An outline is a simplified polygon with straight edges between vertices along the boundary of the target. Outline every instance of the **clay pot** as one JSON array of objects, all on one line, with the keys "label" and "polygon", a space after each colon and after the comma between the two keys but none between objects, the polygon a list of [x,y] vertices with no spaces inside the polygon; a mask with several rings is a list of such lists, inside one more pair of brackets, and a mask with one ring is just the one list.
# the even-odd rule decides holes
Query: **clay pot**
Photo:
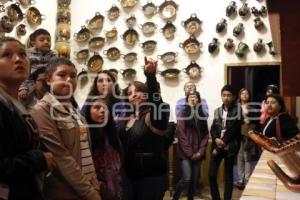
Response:
[{"label": "clay pot", "polygon": [[272,55],[276,55],[276,54],[272,41],[265,44],[268,46],[269,50],[268,52]]},{"label": "clay pot", "polygon": [[69,24],[65,24],[61,23],[57,25],[56,34],[56,38],[57,36],[58,40],[69,40],[70,38],[70,26]]},{"label": "clay pot", "polygon": [[233,31],[233,35],[236,37],[237,37],[243,32],[244,28],[243,24],[241,23],[238,24],[238,25],[234,27]]},{"label": "clay pot", "polygon": [[241,17],[243,18],[247,17],[247,16],[250,12],[250,10],[247,4],[248,3],[243,3],[242,7],[240,8],[238,12]]},{"label": "clay pot", "polygon": [[239,58],[240,56],[240,58],[245,56],[246,53],[249,48],[247,44],[242,42],[240,42],[237,49],[236,49],[235,53]]},{"label": "clay pot", "polygon": [[227,17],[231,17],[232,15],[236,13],[236,2],[235,1],[231,1],[230,3],[226,8],[226,15]]},{"label": "clay pot", "polygon": [[64,41],[57,41],[55,44],[55,48],[57,52],[58,55],[61,56],[65,57],[70,58],[70,51],[71,53],[70,44],[68,42]]},{"label": "clay pot", "polygon": [[260,15],[260,11],[255,7],[252,7],[251,9],[251,13],[256,17],[258,17]]},{"label": "clay pot", "polygon": [[254,19],[254,26],[257,30],[261,30],[264,26],[264,24],[262,20],[258,17]]},{"label": "clay pot", "polygon": [[209,53],[214,53],[218,47],[219,46],[218,39],[217,38],[213,38],[212,42],[209,43],[208,48]]},{"label": "clay pot", "polygon": [[253,49],[256,53],[260,53],[264,48],[264,44],[262,40],[263,39],[258,39],[256,43],[253,45]]},{"label": "clay pot", "polygon": [[224,45],[224,48],[227,50],[229,50],[233,48],[234,46],[234,44],[233,39],[229,38],[227,38],[227,40]]},{"label": "clay pot", "polygon": [[19,37],[22,36],[26,35],[26,31],[27,33],[26,29],[26,25],[24,24],[19,24],[16,28],[16,32]]},{"label": "clay pot", "polygon": [[227,26],[227,22],[226,19],[222,18],[224,19],[220,19],[222,20],[216,25],[216,31],[217,33],[221,33],[226,27]]}]

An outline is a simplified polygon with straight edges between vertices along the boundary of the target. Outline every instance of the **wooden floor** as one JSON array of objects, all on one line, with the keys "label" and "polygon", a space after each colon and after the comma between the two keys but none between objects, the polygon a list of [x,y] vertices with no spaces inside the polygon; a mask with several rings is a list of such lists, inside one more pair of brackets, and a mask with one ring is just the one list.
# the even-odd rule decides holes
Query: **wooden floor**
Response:
[{"label": "wooden floor", "polygon": [[[209,187],[206,187],[201,190],[201,195],[196,195],[194,198],[194,200],[210,200],[211,198],[210,194],[210,190]],[[233,193],[232,200],[236,200],[240,199],[241,196],[243,191],[242,190],[238,190],[238,189],[234,187]],[[164,200],[170,200],[173,198],[170,198],[170,194],[167,190],[165,197],[164,196]],[[187,198],[183,196],[181,199],[182,200],[186,200]],[[221,189],[220,194],[223,194],[223,192]]]}]

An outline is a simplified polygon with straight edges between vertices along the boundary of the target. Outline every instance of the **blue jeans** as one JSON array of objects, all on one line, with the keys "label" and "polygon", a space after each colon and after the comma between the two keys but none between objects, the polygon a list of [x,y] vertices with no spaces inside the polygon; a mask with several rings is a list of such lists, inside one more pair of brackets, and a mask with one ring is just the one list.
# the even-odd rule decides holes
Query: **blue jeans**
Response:
[{"label": "blue jeans", "polygon": [[183,190],[188,188],[188,200],[193,200],[194,195],[201,166],[201,161],[199,160],[195,161],[187,160],[182,160],[181,162],[182,176],[180,180],[176,186],[176,189],[173,198],[173,200],[178,200],[180,197]]}]

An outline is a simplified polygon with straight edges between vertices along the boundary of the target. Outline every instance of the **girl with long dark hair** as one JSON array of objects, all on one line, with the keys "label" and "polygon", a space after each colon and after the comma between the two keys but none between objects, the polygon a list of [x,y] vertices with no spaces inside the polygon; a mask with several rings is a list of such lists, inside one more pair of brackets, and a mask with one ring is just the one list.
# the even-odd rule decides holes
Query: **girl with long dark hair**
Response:
[{"label": "girl with long dark hair", "polygon": [[122,181],[121,174],[121,146],[111,111],[111,108],[108,104],[107,100],[96,97],[95,98],[89,99],[86,103],[86,109],[84,114],[88,124],[91,136],[92,152],[93,157],[98,180],[101,184],[100,183],[101,189],[100,189],[102,200],[116,200],[121,198],[122,187],[121,185]]}]

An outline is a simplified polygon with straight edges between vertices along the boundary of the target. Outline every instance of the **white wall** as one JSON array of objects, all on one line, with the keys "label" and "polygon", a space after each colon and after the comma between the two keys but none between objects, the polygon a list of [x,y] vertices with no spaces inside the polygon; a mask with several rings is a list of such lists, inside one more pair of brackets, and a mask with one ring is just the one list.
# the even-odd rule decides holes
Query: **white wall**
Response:
[{"label": "white wall", "polygon": [[[160,55],[168,51],[175,51],[179,53],[178,59],[174,67],[181,69],[185,67],[190,63],[190,59],[182,49],[178,47],[179,43],[187,39],[188,35],[180,23],[189,18],[192,13],[196,13],[199,19],[203,21],[202,27],[202,31],[198,38],[199,41],[203,42],[202,53],[197,61],[204,69],[202,77],[197,83],[197,87],[203,97],[207,99],[209,106],[211,116],[215,108],[221,104],[220,95],[220,90],[224,83],[224,63],[230,63],[268,61],[278,61],[280,58],[275,58],[267,53],[261,56],[257,56],[255,52],[251,48],[258,38],[262,38],[266,42],[271,40],[271,35],[267,16],[262,18],[266,25],[267,29],[264,33],[258,33],[254,27],[253,14],[248,20],[243,20],[238,16],[231,20],[228,19],[225,14],[225,9],[231,0],[219,1],[221,0],[212,0],[206,1],[192,0],[180,1],[178,0],[174,2],[180,3],[176,19],[174,22],[177,28],[177,33],[173,41],[167,41],[158,30],[153,36],[149,37],[144,36],[139,28],[135,27],[140,34],[140,41],[142,42],[150,38],[159,42],[157,48],[151,57],[156,58],[156,55]],[[89,0],[89,3],[83,0],[72,0],[72,32],[79,32],[81,25],[85,25],[85,20],[93,17],[95,12],[99,10],[102,15],[114,4],[120,6],[118,0]],[[150,19],[145,18],[139,7],[145,4],[148,0],[141,0],[140,5],[135,7],[131,12],[127,13],[122,10],[120,18],[116,22],[111,22],[106,18],[103,29],[99,35],[104,36],[103,30],[109,30],[116,25],[120,36],[127,28],[124,19],[130,16],[133,12],[137,18],[137,24],[141,24],[147,21],[154,21],[160,29],[165,23],[158,14]],[[251,49],[247,56],[246,59],[238,59],[235,54],[228,53],[223,47],[225,40],[229,37],[234,38],[237,46],[239,39],[235,39],[232,34],[233,27],[240,22],[244,23],[245,27],[245,35],[241,40],[247,43]],[[157,74],[158,80],[161,83],[162,95],[165,101],[170,103],[174,107],[177,99],[183,97],[183,85],[190,78],[182,72],[178,81],[168,81]],[[143,63],[143,53],[141,49],[137,44],[133,49],[129,49],[123,44],[123,40],[119,37],[117,41],[105,46],[103,50],[107,49],[112,46],[117,46],[124,54],[132,50],[138,53],[139,57],[137,63],[133,66],[138,72],[138,80],[145,81],[143,73],[140,67]],[[217,37],[221,43],[219,53],[215,55],[209,54],[207,48],[213,37]],[[226,18],[228,22],[227,33],[220,35],[215,32],[215,26],[222,18]],[[100,52],[104,59],[104,68],[116,67],[118,69],[124,69],[125,65],[122,59],[115,62],[111,62]],[[260,2],[252,0],[248,1],[249,7],[255,6],[259,8],[263,5],[265,5],[265,1]],[[159,60],[159,70],[163,70],[167,68]],[[161,0],[153,0],[152,2],[159,6],[163,1]],[[121,76],[119,76],[119,83],[124,87],[124,82]],[[76,50],[77,44],[73,41],[73,50]],[[238,8],[241,6],[241,1],[236,1]]]},{"label": "white wall", "polygon": [[[183,69],[190,63],[190,59],[182,49],[178,47],[179,43],[187,39],[188,35],[180,23],[189,18],[192,13],[196,13],[199,19],[203,21],[202,26],[202,31],[198,38],[199,41],[203,42],[202,52],[197,61],[204,69],[201,79],[197,82],[197,86],[202,95],[208,102],[211,117],[215,108],[221,104],[220,94],[220,90],[224,83],[224,63],[260,62],[279,61],[280,57],[274,57],[267,53],[259,56],[252,50],[252,46],[256,42],[257,38],[261,38],[266,42],[271,41],[271,36],[268,19],[267,17],[262,18],[267,28],[263,33],[257,32],[253,25],[254,16],[244,20],[237,16],[233,19],[228,19],[225,14],[225,9],[231,0],[209,0],[205,1],[193,0],[175,0],[176,3],[180,3],[176,20],[173,22],[177,28],[176,37],[171,41],[167,41],[158,30],[152,37],[145,37],[137,26],[135,28],[140,34],[140,42],[150,39],[154,39],[158,42],[158,46],[151,57],[156,59],[156,55],[160,55],[168,51],[174,51],[179,53],[176,64],[172,67],[179,69]],[[72,22],[71,26],[72,34],[79,31],[82,25],[85,25],[85,20],[93,17],[96,11],[100,11],[101,15],[106,15],[106,11],[114,4],[120,7],[119,0],[72,0],[71,6],[72,18]],[[153,21],[158,25],[159,29],[163,27],[165,23],[158,14],[150,19],[145,17],[139,7],[145,4],[148,0],[140,0],[140,3],[130,12],[125,12],[122,8],[120,17],[116,22],[111,22],[106,18],[102,31],[94,36],[104,36],[104,30],[109,30],[116,25],[120,36],[127,28],[124,19],[134,13],[137,18],[137,24],[141,24],[147,21]],[[133,66],[138,72],[137,79],[141,81],[145,80],[142,69],[144,53],[138,45],[131,49],[127,48],[123,43],[123,40],[118,36],[118,40],[104,46],[100,53],[104,59],[104,69],[113,68],[122,69],[126,68],[123,59],[113,62],[109,61],[102,52],[110,47],[115,46],[119,48],[123,54],[133,51],[138,52],[138,60]],[[158,80],[161,84],[162,95],[164,100],[169,103],[174,107],[177,99],[183,97],[183,84],[190,79],[186,74],[182,73],[177,81],[168,81],[157,74]],[[54,0],[37,0],[36,6],[40,9],[41,13],[45,14],[46,18],[41,27],[48,29],[54,37],[56,18],[56,12],[57,6]],[[240,40],[249,44],[250,50],[245,59],[238,59],[234,53],[228,53],[223,47],[224,42],[229,37],[234,38],[236,46]],[[220,51],[215,55],[209,54],[207,48],[213,37],[219,38],[220,44]],[[233,37],[232,30],[239,22],[244,23],[245,29],[245,33],[244,37],[238,39]],[[216,34],[215,27],[222,17],[228,20],[227,33],[223,34]],[[89,89],[89,85],[82,90],[77,90],[76,98],[81,106]],[[255,6],[259,8],[267,3],[263,1],[248,0],[249,7]],[[77,51],[86,47],[85,45],[80,47],[72,37],[71,43],[72,51]],[[119,74],[119,82],[123,88],[126,83]],[[159,60],[159,70],[163,70],[167,68]],[[160,5],[164,0],[152,0],[156,5]],[[241,6],[242,1],[236,0],[238,8]],[[78,70],[85,66],[78,64]],[[72,52],[72,60],[76,62]]]}]

